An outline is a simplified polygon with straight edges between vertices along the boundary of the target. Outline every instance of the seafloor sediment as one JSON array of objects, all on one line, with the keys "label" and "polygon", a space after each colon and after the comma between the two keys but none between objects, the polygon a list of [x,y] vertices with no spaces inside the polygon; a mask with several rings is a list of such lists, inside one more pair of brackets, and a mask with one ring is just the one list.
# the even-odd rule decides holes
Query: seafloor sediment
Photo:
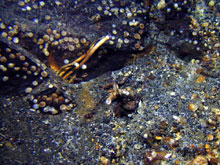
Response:
[{"label": "seafloor sediment", "polygon": [[[205,1],[179,0],[144,0],[136,1],[126,0],[98,1],[94,0],[76,1],[12,1],[2,0],[0,4],[0,113],[1,120],[0,137],[0,164],[147,164],[220,164],[220,77],[219,73],[220,65],[219,53],[220,3],[216,0]],[[79,68],[80,62],[75,62],[65,73],[60,71],[62,67],[85,55],[93,56]],[[109,37],[92,55],[91,51],[105,36]]]}]

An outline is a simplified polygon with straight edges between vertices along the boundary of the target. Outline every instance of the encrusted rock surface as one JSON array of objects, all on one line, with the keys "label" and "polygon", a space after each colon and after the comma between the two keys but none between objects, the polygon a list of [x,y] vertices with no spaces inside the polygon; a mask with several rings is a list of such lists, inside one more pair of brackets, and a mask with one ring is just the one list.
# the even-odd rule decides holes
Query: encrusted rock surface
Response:
[{"label": "encrusted rock surface", "polygon": [[[69,164],[159,164],[163,163],[170,164],[216,164],[220,163],[220,131],[219,127],[220,117],[220,89],[219,28],[219,2],[214,0],[207,1],[173,1],[153,0],[133,1],[98,1],[0,1],[1,34],[0,77],[1,92],[0,99],[0,158],[1,164]],[[98,50],[88,62],[88,70],[80,71],[78,75],[81,79],[78,84],[70,84],[57,76],[55,67],[64,65],[65,60],[73,61],[75,57],[87,51],[91,43],[104,35],[111,35],[111,40],[116,42],[108,41]],[[126,20],[128,24],[120,24]],[[81,36],[87,40],[80,40]],[[5,8],[7,4],[11,8]],[[54,57],[51,62],[50,56]],[[75,18],[70,16],[75,14]],[[35,25],[40,25],[37,29]]]}]

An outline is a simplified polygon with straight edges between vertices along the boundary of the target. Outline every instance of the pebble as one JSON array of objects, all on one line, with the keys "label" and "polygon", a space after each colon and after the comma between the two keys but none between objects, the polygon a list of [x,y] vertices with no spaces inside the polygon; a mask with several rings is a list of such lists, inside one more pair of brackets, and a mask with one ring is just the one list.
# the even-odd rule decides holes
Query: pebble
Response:
[{"label": "pebble", "polygon": [[192,161],[192,165],[207,165],[208,163],[207,159],[203,156],[201,155],[200,155],[196,156],[196,158]]},{"label": "pebble", "polygon": [[201,75],[199,75],[199,76],[196,81],[198,82],[196,83],[201,83],[205,82],[206,78],[205,76]]},{"label": "pebble", "polygon": [[197,105],[193,103],[189,103],[189,107],[188,105],[189,110],[194,111],[195,111],[199,108],[198,107]]},{"label": "pebble", "polygon": [[25,90],[26,93],[28,93],[32,92],[32,88],[31,87],[27,87]]},{"label": "pebble", "polygon": [[109,164],[109,160],[104,156],[101,156],[101,161],[103,165],[108,165]]},{"label": "pebble", "polygon": [[142,148],[142,145],[140,144],[135,144],[134,147],[134,149],[138,150]]},{"label": "pebble", "polygon": [[209,6],[212,7],[215,5],[215,2],[212,0],[210,1],[209,2]]},{"label": "pebble", "polygon": [[214,138],[215,137],[211,134],[208,134],[206,138],[208,141],[212,141]]}]

